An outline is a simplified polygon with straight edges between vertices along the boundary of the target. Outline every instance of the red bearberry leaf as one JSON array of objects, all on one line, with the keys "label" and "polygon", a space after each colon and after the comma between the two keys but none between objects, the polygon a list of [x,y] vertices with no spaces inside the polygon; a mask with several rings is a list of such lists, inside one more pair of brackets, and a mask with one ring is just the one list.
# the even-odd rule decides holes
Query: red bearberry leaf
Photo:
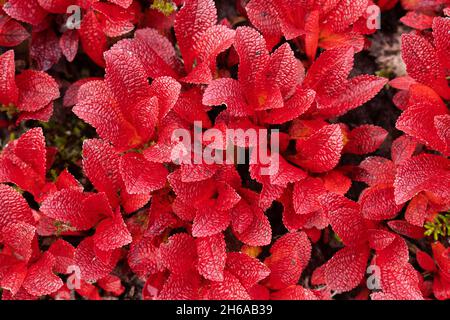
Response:
[{"label": "red bearberry leaf", "polygon": [[[434,45],[436,46],[437,54],[439,58],[441,63],[445,68],[450,69],[450,35],[447,33],[450,28],[450,23],[449,18],[437,17],[433,19],[433,29]],[[446,9],[449,10],[449,8]]]},{"label": "red bearberry leaf", "polygon": [[10,50],[0,56],[0,71],[2,75],[2,79],[0,81],[0,103],[7,105],[10,103],[16,104],[18,99],[19,92],[15,80],[15,72],[14,51]]},{"label": "red bearberry leaf", "polygon": [[55,261],[54,268],[55,272],[63,274],[67,274],[69,270],[69,266],[74,264],[73,260],[75,252],[75,248],[69,243],[61,239],[59,239],[53,243],[48,250],[54,257]]},{"label": "red bearberry leaf", "polygon": [[0,46],[12,47],[16,46],[20,44],[30,36],[30,35],[27,31],[21,24],[14,20],[8,17],[4,16],[0,16]]},{"label": "red bearberry leaf", "polygon": [[362,155],[374,152],[379,148],[386,138],[388,134],[388,132],[382,128],[377,126],[369,125],[362,125],[352,130],[347,137],[349,141],[344,148],[344,152]]},{"label": "red bearberry leaf", "polygon": [[[73,110],[78,117],[95,127],[100,137],[111,142],[114,146],[128,150],[134,146],[139,143],[136,131],[128,121],[126,121],[117,104],[110,89],[104,81],[94,80],[86,83],[79,88],[78,101]],[[114,123],[113,127],[110,123]]]},{"label": "red bearberry leaf", "polygon": [[192,229],[192,235],[196,237],[205,237],[214,235],[225,230],[229,226],[231,219],[229,211],[221,211],[220,208],[206,207],[198,210],[194,219]]},{"label": "red bearberry leaf", "polygon": [[239,61],[240,61],[238,74],[239,82],[243,90],[246,94],[250,94],[255,88],[257,77],[261,75],[269,60],[269,54],[264,39],[261,34],[252,28],[246,27],[241,27],[236,30],[235,42],[234,46],[239,56]]},{"label": "red bearberry leaf", "polygon": [[221,282],[214,282],[210,285],[204,298],[211,300],[249,300],[250,296],[238,279],[228,271],[224,271],[224,280]]},{"label": "red bearberry leaf", "polygon": [[131,243],[132,239],[131,235],[126,226],[119,208],[112,217],[103,220],[96,226],[96,231],[93,237],[94,242],[97,248],[103,251],[107,251],[122,247],[130,243]]},{"label": "red bearberry leaf", "polygon": [[47,15],[47,12],[39,5],[38,0],[31,0],[27,1],[19,0],[10,0],[3,5],[3,10],[11,17],[17,20],[25,22],[33,25],[37,25],[41,23]]},{"label": "red bearberry leaf", "polygon": [[320,98],[335,97],[337,90],[341,90],[353,67],[353,56],[354,52],[353,49],[346,47],[341,47],[323,52],[310,68],[303,83],[303,87],[309,88],[315,90],[319,99]]},{"label": "red bearberry leaf", "polygon": [[120,251],[114,250],[105,252],[97,249],[96,248],[93,237],[87,237],[77,246],[74,257],[74,265],[79,267],[81,272],[81,279],[90,282],[94,282],[107,276],[114,268],[120,256]]},{"label": "red bearberry leaf", "polygon": [[299,285],[294,285],[275,292],[270,295],[271,299],[276,300],[319,300],[317,296],[314,293],[314,292]]},{"label": "red bearberry leaf", "polygon": [[216,71],[215,65],[217,56],[222,52],[228,49],[234,42],[235,31],[223,25],[218,25],[211,27],[202,33],[198,40],[194,44],[194,49],[197,55],[196,61],[197,65],[189,75],[183,79],[185,82],[194,83],[208,83],[213,79],[213,75]]},{"label": "red bearberry leaf", "polygon": [[97,64],[102,67],[106,65],[105,64],[103,56],[103,52],[107,51],[107,40],[106,35],[102,32],[100,23],[98,21],[93,11],[89,11],[84,17],[81,23],[79,33],[82,46],[87,55]]},{"label": "red bearberry leaf", "polygon": [[213,236],[201,238],[196,239],[197,252],[198,258],[198,265],[197,267],[200,274],[206,279],[214,281],[223,281],[223,274],[227,257],[226,254],[226,245],[223,234],[220,233]]},{"label": "red bearberry leaf", "polygon": [[83,160],[82,164],[85,175],[99,192],[103,192],[107,195],[112,207],[115,208],[118,204],[118,192],[122,187],[122,181],[119,170],[120,158],[118,154],[109,143],[99,139],[90,139],[84,141],[82,150]]},{"label": "red bearberry leaf", "polygon": [[412,199],[408,205],[405,214],[405,220],[409,222],[410,224],[421,227],[423,226],[428,215],[428,197],[420,193]]},{"label": "red bearberry leaf", "polygon": [[387,231],[374,229],[370,229],[369,231],[368,229],[368,234],[369,244],[371,248],[378,251],[383,250],[393,243],[392,242],[396,239],[396,235],[392,233]]},{"label": "red bearberry leaf", "polygon": [[415,239],[420,239],[424,238],[424,234],[425,230],[424,228],[412,225],[405,221],[401,220],[394,220],[388,222],[388,225],[391,229],[397,233],[410,238]]},{"label": "red bearberry leaf", "polygon": [[[233,218],[233,229],[234,233],[239,240],[244,243],[251,246],[261,246],[268,245],[271,241],[272,235],[272,231],[269,220],[265,215],[263,210],[258,206],[259,198],[258,194],[246,190],[242,190],[239,192],[242,197],[241,201],[232,209],[231,214]],[[241,212],[244,213],[242,217],[240,216]]]},{"label": "red bearberry leaf", "polygon": [[120,164],[120,170],[127,192],[131,194],[142,194],[149,193],[164,187],[168,173],[167,169],[161,163],[152,163],[146,160],[142,154],[134,153],[128,153],[121,157]]},{"label": "red bearberry leaf", "polygon": [[422,269],[429,272],[435,272],[436,270],[436,266],[434,261],[433,258],[423,251],[419,250],[417,250],[416,255],[417,262]]},{"label": "red bearberry leaf", "polygon": [[318,210],[322,207],[319,201],[319,196],[326,194],[326,191],[324,187],[323,183],[319,178],[315,178],[307,177],[307,178],[294,184],[293,195],[292,200],[295,213],[299,215],[304,215]]},{"label": "red bearberry leaf", "polygon": [[273,245],[270,250],[271,256],[265,260],[265,264],[270,268],[271,272],[268,281],[270,288],[275,289],[280,289],[297,284],[303,271],[309,262],[311,255],[311,245],[309,240],[305,233],[301,232],[296,232],[292,233],[289,233],[278,239]]},{"label": "red bearberry leaf", "polygon": [[396,127],[415,138],[419,141],[426,144],[434,149],[445,153],[447,148],[444,142],[439,135],[435,126],[435,117],[442,115],[446,115],[448,111],[444,103],[434,91],[420,85],[415,85],[410,88],[411,94],[410,101],[413,101],[397,120]]},{"label": "red bearberry leaf", "polygon": [[368,0],[358,0],[350,1],[342,0],[340,1],[331,1],[331,3],[335,4],[333,10],[330,10],[328,15],[325,19],[325,26],[336,33],[344,31],[348,28],[348,26],[354,23],[364,14],[368,4]]},{"label": "red bearberry leaf", "polygon": [[199,39],[200,36],[208,29],[217,24],[217,16],[214,1],[210,0],[187,0],[181,10],[177,13],[174,26],[176,37],[184,62],[185,68],[188,73],[192,70],[196,55],[194,48],[195,44]]},{"label": "red bearberry leaf", "polygon": [[303,89],[299,87],[291,98],[285,101],[283,108],[273,109],[267,112],[265,122],[271,124],[282,124],[289,121],[293,120],[297,118],[303,114],[310,108],[314,101],[316,95],[314,91],[307,89]]},{"label": "red bearberry leaf", "polygon": [[406,264],[404,267],[388,268],[381,268],[381,285],[383,293],[388,295],[388,300],[422,300],[423,296],[419,288],[419,279],[416,271],[410,264]]},{"label": "red bearberry leaf", "polygon": [[78,51],[79,43],[79,33],[73,30],[68,30],[63,33],[63,34],[59,40],[59,45],[61,49],[62,53],[66,58],[68,62],[72,62],[75,58],[76,55]]},{"label": "red bearberry leaf", "polygon": [[67,13],[67,10],[70,5],[74,4],[74,0],[37,0],[40,6],[47,11],[51,13],[63,14]]},{"label": "red bearberry leaf", "polygon": [[352,247],[346,247],[338,251],[327,263],[325,269],[325,276],[328,287],[333,290],[339,292],[346,292],[351,290],[358,286],[363,278],[366,270],[369,253],[369,248],[366,246],[355,247],[351,246]]},{"label": "red bearberry leaf", "polygon": [[248,16],[253,26],[255,26],[264,36],[267,42],[268,49],[270,49],[278,43],[282,35],[280,23],[279,24],[277,13],[274,8],[272,3],[267,1],[261,0],[251,0],[245,7]]},{"label": "red bearberry leaf", "polygon": [[48,217],[67,223],[71,226],[79,230],[85,230],[89,229],[96,224],[102,214],[110,214],[111,208],[108,209],[109,205],[105,194],[95,194],[89,195],[73,189],[63,189],[63,190],[53,193],[43,201],[40,209],[42,213]]},{"label": "red bearberry leaf", "polygon": [[158,248],[152,243],[152,239],[143,237],[141,240],[135,240],[131,243],[129,252],[128,253],[128,263],[132,271],[141,277],[146,277],[150,275],[155,273],[161,269],[160,265],[161,263]]},{"label": "red bearberry leaf", "polygon": [[394,218],[401,210],[403,206],[395,204],[394,193],[394,187],[389,186],[378,185],[364,190],[360,197],[359,202],[361,206],[362,215],[365,219],[378,221],[383,220],[388,220]]},{"label": "red bearberry leaf", "polygon": [[107,292],[111,293],[115,296],[120,296],[125,291],[125,287],[123,286],[120,278],[116,276],[112,275],[108,275],[108,276],[98,280],[97,284],[98,284],[100,288],[101,288]]},{"label": "red bearberry leaf", "polygon": [[368,157],[359,165],[360,172],[356,173],[355,180],[364,182],[370,186],[374,186],[380,184],[392,185],[394,181],[395,177],[395,164],[390,160],[380,157]]},{"label": "red bearberry leaf", "polygon": [[395,140],[392,144],[391,149],[391,157],[395,164],[400,164],[407,159],[411,158],[416,149],[417,145],[417,142],[412,138],[406,135],[403,135]]},{"label": "red bearberry leaf", "polygon": [[270,273],[270,269],[256,258],[253,258],[243,253],[232,252],[227,254],[226,263],[226,269],[236,277],[247,290],[251,288],[256,284],[267,277]]},{"label": "red bearberry leaf", "polygon": [[338,235],[346,245],[356,246],[366,240],[367,240],[367,230],[361,214],[361,209],[359,204],[350,200],[343,196],[330,193],[319,198],[324,211],[327,212],[332,228]]},{"label": "red bearberry leaf", "polygon": [[50,294],[56,291],[63,286],[62,280],[54,274],[52,270],[55,264],[55,259],[51,253],[45,252],[39,260],[29,267],[26,278],[24,279],[23,286],[28,293],[35,296],[41,296]]},{"label": "red bearberry leaf", "polygon": [[436,155],[422,154],[406,161],[397,167],[397,172],[394,185],[395,189],[395,200],[397,204],[402,204],[409,200],[421,191],[426,191],[444,199],[448,199],[450,188],[449,163],[448,159]]},{"label": "red bearberry leaf", "polygon": [[161,260],[162,264],[173,273],[182,274],[186,273],[191,272],[195,262],[197,261],[197,253],[196,244],[194,238],[185,233],[180,233],[170,237],[167,242],[162,244],[160,248],[160,252]]},{"label": "red bearberry leaf", "polygon": [[44,72],[32,70],[26,70],[16,77],[16,83],[19,90],[19,94],[17,108],[22,111],[37,111],[44,108],[54,100],[60,97],[60,94],[58,86],[55,80],[50,76]]},{"label": "red bearberry leaf", "polygon": [[343,134],[340,126],[336,124],[334,125],[329,125],[324,127],[305,140],[297,140],[297,155],[295,158],[295,162],[307,169],[314,172],[324,172],[329,171],[336,167],[341,157],[341,153],[343,149]]},{"label": "red bearberry leaf", "polygon": [[200,278],[197,274],[191,275],[186,273],[182,274],[172,273],[167,280],[161,290],[157,298],[161,300],[195,300],[199,299]]},{"label": "red bearberry leaf", "polygon": [[343,88],[340,89],[341,94],[336,98],[330,97],[327,99],[332,99],[330,103],[324,103],[324,105],[319,104],[319,109],[321,114],[329,116],[340,116],[351,110],[360,106],[375,97],[375,96],[387,83],[389,79],[368,75],[360,75],[348,81]]},{"label": "red bearberry leaf", "polygon": [[444,97],[450,97],[450,91],[442,68],[435,49],[432,44],[428,42],[425,38],[419,35],[411,34],[406,34],[402,36],[402,56],[407,68],[409,76],[421,83],[431,87]]},{"label": "red bearberry leaf", "polygon": [[46,30],[32,33],[31,45],[30,50],[30,56],[36,64],[37,69],[45,71],[49,70],[52,66],[58,62],[62,55],[62,52],[60,47],[58,38],[54,32],[50,29]]},{"label": "red bearberry leaf", "polygon": [[233,79],[229,78],[222,78],[213,81],[209,84],[203,96],[203,104],[210,106],[219,106],[225,104],[227,108],[227,112],[234,116],[245,116],[251,114],[252,112],[246,102],[242,94],[241,89],[239,82]]},{"label": "red bearberry leaf", "polygon": [[16,259],[12,256],[2,254],[0,257],[0,285],[4,290],[2,294],[2,300],[8,299],[4,296],[8,293],[12,296],[16,297],[20,299],[20,293],[25,290],[21,288],[24,280],[27,274],[27,268],[26,263]]}]

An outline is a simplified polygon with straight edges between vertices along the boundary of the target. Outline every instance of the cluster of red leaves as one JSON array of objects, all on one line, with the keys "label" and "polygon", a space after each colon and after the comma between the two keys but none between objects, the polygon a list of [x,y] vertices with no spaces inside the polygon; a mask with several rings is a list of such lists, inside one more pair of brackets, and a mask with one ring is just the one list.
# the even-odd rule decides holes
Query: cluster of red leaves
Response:
[{"label": "cluster of red leaves", "polygon": [[[339,121],[339,117],[373,99],[389,81],[373,75],[352,75],[355,54],[365,48],[365,35],[375,32],[367,27],[369,0],[250,1],[243,10],[251,26],[232,27],[227,20],[219,21],[213,0],[188,0],[171,3],[181,8],[153,23],[144,23],[139,1],[9,0],[3,7],[0,23],[0,45],[17,46],[29,36],[21,21],[32,26],[30,53],[37,69],[47,71],[64,55],[71,62],[77,53],[79,38],[85,53],[106,71],[103,78],[83,78],[67,88],[64,103],[76,116],[95,128],[99,138],[84,140],[81,157],[83,173],[93,187],[83,186],[66,168],[54,179],[49,175],[57,150],[47,147],[42,129],[35,127],[5,146],[0,155],[0,284],[2,299],[73,298],[72,287],[61,279],[72,279],[75,266],[79,272],[77,294],[87,299],[101,299],[100,290],[116,297],[124,293],[121,276],[132,273],[144,282],[143,299],[331,299],[333,295],[358,289],[358,299],[397,299],[450,298],[449,250],[438,242],[432,245],[433,256],[414,248],[409,239],[424,239],[424,223],[450,207],[450,118],[446,103],[449,99],[450,25],[448,18],[435,17],[430,26],[403,36],[403,56],[409,75],[389,82],[399,91],[393,100],[402,111],[396,127],[405,133],[392,143],[390,159],[371,155],[385,142],[389,132],[375,125],[350,126]],[[172,131],[182,128],[194,135],[196,120],[206,129],[260,129],[281,128],[279,151],[271,150],[268,164],[252,161],[245,176],[232,164],[177,164],[172,161]],[[30,69],[15,75],[14,50],[0,55],[0,103],[20,111],[18,122],[30,119],[48,121],[59,93],[58,83],[46,73]],[[81,6],[83,16],[79,30],[65,30],[66,8],[74,4]],[[275,236],[267,212],[276,202],[282,206],[282,223],[287,232]],[[329,245],[335,241],[339,249],[330,259],[312,263],[315,246]],[[218,154],[232,146],[252,149],[251,141],[236,140],[211,143]],[[379,287],[368,289],[364,278],[369,266],[379,271]],[[356,202],[346,196],[354,180],[368,185]],[[364,157],[359,166],[342,165],[344,153]],[[414,253],[420,268],[433,275],[432,283],[410,264],[410,251]],[[108,39],[128,34],[138,25],[134,35],[108,46]],[[277,171],[265,176],[273,161],[278,161]],[[308,59],[301,62],[297,52],[303,52]],[[301,276],[312,265],[307,278]],[[156,17],[154,8],[146,13]],[[174,35],[166,35],[173,26]]]},{"label": "cluster of red leaves", "polygon": [[399,20],[403,23],[412,28],[419,30],[423,30],[430,29],[432,26],[434,17],[439,16],[442,12],[448,16],[450,13],[450,1],[448,0],[381,0],[376,1],[382,10],[389,10],[393,8],[400,2],[402,7],[407,10],[407,14]]}]

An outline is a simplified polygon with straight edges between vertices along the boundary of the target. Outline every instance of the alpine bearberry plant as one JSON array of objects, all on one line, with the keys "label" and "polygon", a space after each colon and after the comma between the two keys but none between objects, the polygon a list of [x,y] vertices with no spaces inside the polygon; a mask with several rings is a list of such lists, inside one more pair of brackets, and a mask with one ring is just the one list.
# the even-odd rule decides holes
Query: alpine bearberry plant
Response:
[{"label": "alpine bearberry plant", "polygon": [[[288,0],[263,1],[187,0],[9,0],[0,3],[0,295],[3,300],[72,299],[225,300],[329,300],[333,299],[392,300],[450,299],[450,83],[450,22],[448,1]],[[379,62],[388,59],[399,62],[395,72]],[[389,50],[373,51],[382,45],[385,38],[395,43]]]}]

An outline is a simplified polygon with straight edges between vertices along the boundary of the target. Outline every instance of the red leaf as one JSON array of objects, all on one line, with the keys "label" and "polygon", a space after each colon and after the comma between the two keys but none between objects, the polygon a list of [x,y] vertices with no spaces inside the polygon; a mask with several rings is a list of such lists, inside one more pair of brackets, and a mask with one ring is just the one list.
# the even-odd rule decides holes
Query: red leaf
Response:
[{"label": "red leaf", "polygon": [[271,294],[271,299],[276,300],[318,300],[318,298],[314,293],[314,292],[299,285],[294,285],[275,292]]},{"label": "red leaf", "polygon": [[66,58],[68,62],[72,62],[74,59],[77,53],[79,45],[79,33],[73,30],[68,30],[63,33],[63,34],[59,40],[59,45],[63,54]]},{"label": "red leaf", "polygon": [[354,53],[352,48],[344,47],[324,51],[309,69],[302,86],[308,88],[315,90],[319,98],[335,97],[336,93],[342,90],[343,86],[353,67],[353,62],[354,60],[353,55]]},{"label": "red leaf", "polygon": [[402,56],[407,68],[408,74],[416,80],[421,83],[431,87],[442,96],[447,98],[450,97],[450,90],[446,81],[444,72],[440,64],[435,48],[422,36],[413,34],[406,34],[402,36]]},{"label": "red leaf", "polygon": [[30,51],[30,56],[35,62],[38,69],[45,71],[49,70],[52,66],[58,62],[62,55],[61,49],[59,43],[59,41],[56,35],[50,28],[46,30],[32,33],[32,37]]},{"label": "red leaf", "polygon": [[296,214],[300,215],[304,215],[321,209],[321,205],[319,201],[319,196],[326,194],[326,191],[324,187],[323,183],[319,178],[315,178],[307,177],[307,178],[294,184],[292,203]]},{"label": "red leaf", "polygon": [[[272,230],[268,219],[261,208],[259,208],[258,203],[259,198],[257,194],[249,191],[243,192],[241,189],[240,194],[243,198],[232,211],[233,221],[236,221],[236,217],[240,215],[240,212],[245,212],[248,216],[245,218],[246,222],[242,221],[238,224],[233,225],[233,230],[237,238],[244,243],[251,246],[262,246],[267,245],[271,242],[272,234]],[[239,230],[235,229],[239,225]]]},{"label": "red leaf", "polygon": [[231,252],[227,254],[226,263],[226,269],[238,279],[244,287],[248,290],[259,282],[267,277],[270,273],[270,269],[265,265],[257,259],[249,256],[247,254],[235,252]]},{"label": "red leaf", "polygon": [[261,0],[251,0],[245,7],[248,16],[253,26],[255,26],[264,36],[267,42],[267,45],[269,50],[278,43],[282,35],[280,23],[279,24],[277,13],[274,8],[272,3],[267,1]]},{"label": "red leaf", "polygon": [[56,291],[63,286],[62,280],[53,273],[52,269],[55,264],[55,259],[51,253],[47,252],[48,253],[43,254],[41,258],[28,269],[27,275],[23,282],[23,286],[28,293],[35,296],[42,296],[50,294]]},{"label": "red leaf", "polygon": [[79,267],[81,272],[81,279],[90,282],[94,282],[107,276],[113,269],[118,261],[120,252],[115,250],[106,252],[96,249],[94,242],[93,237],[87,237],[77,246],[74,257],[74,264]]},{"label": "red leaf", "polygon": [[126,226],[119,208],[118,208],[112,217],[103,220],[97,225],[93,240],[97,248],[104,251],[108,251],[119,248],[131,243],[132,239],[131,235]]},{"label": "red leaf", "polygon": [[220,233],[213,236],[201,238],[196,239],[197,252],[198,258],[198,265],[197,267],[200,274],[206,279],[214,281],[223,281],[224,277],[223,274],[225,266],[226,258],[226,245],[223,234]]},{"label": "red leaf", "polygon": [[95,194],[89,195],[73,189],[64,189],[54,193],[45,199],[40,209],[45,216],[67,223],[71,226],[79,230],[85,230],[89,229],[97,223],[101,215],[109,212],[104,212],[105,202],[99,203],[99,199],[106,201],[106,205],[109,206],[105,194]]},{"label": "red leaf", "polygon": [[17,20],[25,22],[33,25],[37,25],[41,23],[47,15],[47,12],[39,6],[38,0],[31,0],[27,1],[19,0],[10,0],[5,4],[3,6],[3,10],[11,17]]},{"label": "red leaf", "polygon": [[130,7],[131,3],[132,5],[133,0],[109,0],[109,1],[122,7],[126,9],[126,8]]},{"label": "red leaf", "polygon": [[15,80],[15,72],[14,51],[10,50],[0,56],[0,71],[2,75],[0,82],[0,103],[7,105],[10,103],[16,104],[18,99],[19,92]]},{"label": "red leaf", "polygon": [[16,81],[19,92],[19,96],[17,106],[18,109],[22,111],[37,111],[44,108],[54,100],[60,97],[60,94],[58,86],[55,80],[50,76],[44,72],[32,70],[26,70],[16,77]]},{"label": "red leaf", "polygon": [[434,91],[421,85],[413,85],[410,90],[411,94],[410,101],[411,102],[408,107],[397,120],[396,127],[432,148],[445,154],[448,150],[446,145],[439,135],[435,126],[435,117],[448,114],[448,111],[444,103]]},{"label": "red leaf", "polygon": [[277,240],[270,249],[271,256],[265,260],[265,264],[270,268],[271,272],[268,280],[270,288],[275,289],[280,289],[297,284],[303,271],[309,262],[311,255],[311,245],[309,240],[305,233],[301,232],[295,232],[293,233],[288,233]]},{"label": "red leaf", "polygon": [[327,284],[329,288],[338,292],[346,292],[353,289],[359,285],[366,271],[368,256],[369,258],[369,250],[367,246],[355,247],[346,247],[338,251],[326,264],[325,273]]},{"label": "red leaf", "polygon": [[188,73],[192,70],[196,55],[193,49],[195,44],[203,33],[212,26],[216,25],[217,21],[216,7],[213,0],[187,0],[181,10],[177,13],[174,27],[177,40],[184,62],[185,68]]},{"label": "red leaf", "polygon": [[70,5],[74,4],[74,0],[37,0],[42,8],[51,13],[62,14],[66,14],[67,10]]},{"label": "red leaf", "polygon": [[390,186],[386,187],[382,185],[371,187],[364,190],[360,197],[359,202],[361,206],[362,215],[366,219],[379,221],[393,219],[401,210],[403,206],[395,204],[394,193],[394,188]]},{"label": "red leaf", "polygon": [[331,97],[327,98],[332,100],[329,104],[325,101],[324,105],[319,104],[319,109],[321,114],[329,116],[340,116],[351,110],[360,106],[375,97],[375,96],[387,83],[389,79],[368,75],[361,75],[349,80],[340,90],[340,94],[337,98]]},{"label": "red leaf", "polygon": [[320,201],[325,212],[327,212],[332,227],[345,244],[351,246],[355,246],[367,240],[367,230],[363,219],[361,215],[361,210],[359,204],[350,200],[343,196],[330,193],[320,197]]},{"label": "red leaf", "polygon": [[239,82],[233,79],[229,78],[222,78],[213,81],[209,84],[203,95],[203,104],[210,106],[219,106],[225,104],[230,115],[237,116],[245,116],[251,114],[252,112],[249,107],[245,101],[243,96],[241,92],[241,88]]},{"label": "red leaf", "polygon": [[55,261],[54,268],[55,272],[63,274],[67,274],[69,270],[68,267],[74,264],[73,260],[75,252],[75,248],[69,243],[61,239],[59,239],[53,243],[48,250],[54,257]]},{"label": "red leaf", "polygon": [[433,29],[434,45],[436,46],[437,54],[439,58],[441,63],[445,68],[450,69],[450,37],[448,31],[450,28],[450,23],[448,18],[438,17],[433,18]]},{"label": "red leaf", "polygon": [[377,126],[369,125],[362,125],[352,130],[348,136],[349,141],[344,148],[344,152],[362,155],[374,152],[379,148],[386,138],[388,134],[388,132],[382,128]]},{"label": "red leaf", "polygon": [[183,78],[183,81],[191,83],[208,83],[212,80],[214,75],[216,72],[216,59],[219,54],[229,48],[234,43],[235,31],[225,26],[218,25],[211,27],[201,34],[194,44],[194,49],[197,56],[195,60],[197,64],[191,73],[189,73],[187,77]]},{"label": "red leaf", "polygon": [[128,153],[121,157],[120,166],[121,173],[127,192],[131,194],[142,194],[149,193],[164,187],[168,173],[167,169],[161,163],[152,163],[146,160],[141,154],[135,153]]},{"label": "red leaf", "polygon": [[409,200],[421,191],[427,191],[442,199],[450,199],[450,176],[448,171],[449,163],[448,159],[439,156],[427,154],[423,154],[412,158],[404,162],[398,166],[394,185],[395,189],[395,200],[397,204],[402,204]]},{"label": "red leaf", "polygon": [[297,155],[294,160],[301,166],[313,172],[324,172],[329,171],[336,167],[341,157],[341,153],[343,148],[343,134],[339,125],[335,124],[336,125],[329,125],[324,127],[305,140],[297,140]]},{"label": "red leaf", "polygon": [[27,31],[21,24],[14,20],[8,17],[4,16],[0,16],[0,46],[12,47],[16,46],[20,44],[30,36],[30,35]]},{"label": "red leaf", "polygon": [[104,278],[98,280],[98,285],[104,290],[111,293],[115,296],[120,296],[125,291],[125,287],[123,286],[120,278],[116,276],[112,275],[109,275]]},{"label": "red leaf", "polygon": [[213,282],[209,287],[206,294],[205,299],[214,300],[249,300],[250,298],[248,293],[237,278],[229,272],[225,270],[224,275],[224,280],[221,282]]},{"label": "red leaf", "polygon": [[198,210],[194,219],[192,227],[192,235],[196,237],[205,237],[214,235],[225,230],[229,226],[231,219],[229,211],[221,211],[220,208],[206,207]]},{"label": "red leaf", "polygon": [[182,274],[189,272],[191,272],[195,262],[197,261],[197,251],[195,241],[192,237],[185,233],[180,233],[170,237],[167,242],[161,245],[160,250],[161,261],[163,265],[173,273]]},{"label": "red leaf", "polygon": [[122,188],[123,183],[121,178],[119,169],[120,161],[120,157],[111,145],[103,140],[97,139],[84,140],[82,150],[83,162],[82,162],[84,173],[90,181],[99,192],[105,192],[113,208],[117,207],[118,203],[118,193]]},{"label": "red leaf", "polygon": [[87,55],[98,65],[104,67],[105,65],[103,54],[107,49],[107,39],[105,34],[101,31],[101,27],[93,11],[89,11],[84,17],[81,23],[79,33],[82,46]]},{"label": "red leaf", "polygon": [[[124,115],[121,112],[117,103],[114,99],[111,91],[104,81],[96,80],[88,82],[81,86],[78,95],[79,99],[73,110],[78,117],[95,127],[100,137],[110,142],[116,147],[127,150],[136,146],[140,142],[135,129],[129,122],[124,119]],[[111,126],[111,122],[116,125]]]},{"label": "red leaf", "polygon": [[394,162],[394,163],[399,164],[412,157],[412,156],[415,151],[417,146],[417,142],[412,138],[406,135],[403,135],[395,140],[392,144],[391,149],[391,157]]}]

